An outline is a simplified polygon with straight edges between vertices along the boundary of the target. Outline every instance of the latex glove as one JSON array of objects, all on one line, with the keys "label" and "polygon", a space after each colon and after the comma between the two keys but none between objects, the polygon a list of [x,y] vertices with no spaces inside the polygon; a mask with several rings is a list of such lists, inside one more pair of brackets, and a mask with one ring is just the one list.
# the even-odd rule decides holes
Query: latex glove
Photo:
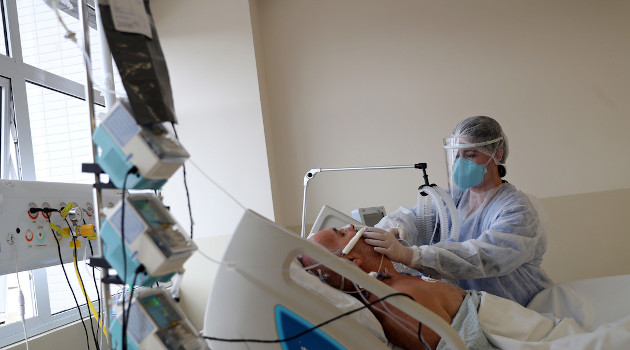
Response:
[{"label": "latex glove", "polygon": [[384,254],[392,260],[406,265],[410,264],[413,257],[413,248],[403,246],[394,235],[393,233],[377,228],[367,228],[363,235],[365,243],[374,246],[374,250],[379,253]]},{"label": "latex glove", "polygon": [[403,227],[392,227],[385,230],[393,234],[397,239],[406,240],[407,234],[407,232],[405,228]]}]

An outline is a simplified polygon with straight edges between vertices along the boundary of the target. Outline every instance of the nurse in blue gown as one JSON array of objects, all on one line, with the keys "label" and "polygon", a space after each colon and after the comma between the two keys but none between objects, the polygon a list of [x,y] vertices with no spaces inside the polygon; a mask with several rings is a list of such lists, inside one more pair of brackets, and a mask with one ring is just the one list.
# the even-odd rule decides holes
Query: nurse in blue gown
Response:
[{"label": "nurse in blue gown", "polygon": [[366,242],[391,259],[425,273],[451,280],[462,288],[482,291],[513,300],[525,306],[539,291],[551,286],[552,282],[540,265],[546,248],[546,235],[536,210],[530,199],[513,185],[501,179],[506,175],[505,163],[509,151],[506,137],[497,121],[484,115],[465,119],[455,127],[450,137],[444,140],[451,183],[450,192],[457,207],[461,228],[457,241],[444,241],[432,244],[426,242],[411,241],[412,246],[405,246],[399,242],[396,233],[403,233],[418,240],[417,208],[407,209],[402,207],[382,220],[379,224],[365,232]]}]

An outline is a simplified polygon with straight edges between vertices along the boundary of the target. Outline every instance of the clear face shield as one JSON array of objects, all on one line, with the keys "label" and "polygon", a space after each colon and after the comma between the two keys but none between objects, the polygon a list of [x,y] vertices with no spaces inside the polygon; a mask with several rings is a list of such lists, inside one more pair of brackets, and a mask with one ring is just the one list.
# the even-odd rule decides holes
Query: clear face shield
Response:
[{"label": "clear face shield", "polygon": [[[444,148],[445,152],[449,189],[450,193],[454,195],[457,191],[462,191],[475,186],[481,183],[486,172],[486,165],[493,160],[498,165],[499,161],[495,156],[503,141],[503,137],[488,141],[475,143],[469,142],[469,137],[452,137],[444,139]],[[489,157],[486,162],[478,163],[480,153]]]}]

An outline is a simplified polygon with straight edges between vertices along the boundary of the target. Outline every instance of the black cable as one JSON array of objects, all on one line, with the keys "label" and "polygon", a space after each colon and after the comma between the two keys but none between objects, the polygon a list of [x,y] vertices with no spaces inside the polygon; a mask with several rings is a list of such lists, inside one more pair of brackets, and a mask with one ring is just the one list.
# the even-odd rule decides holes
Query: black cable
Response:
[{"label": "black cable", "polygon": [[[89,298],[81,277],[80,276],[80,274],[77,261],[78,257],[77,258],[76,238],[73,236],[72,238],[75,243],[73,252],[74,264],[78,274],[80,278],[78,279],[79,283],[80,283],[82,288],[85,292],[86,302],[87,304],[87,298]],[[95,344],[97,350],[100,350],[99,344],[98,342],[96,333],[95,333],[93,321],[91,315],[89,318],[90,322],[90,326],[94,340]]]},{"label": "black cable", "polygon": [[[73,234],[72,239],[74,243],[73,256],[73,261],[76,271],[79,276],[78,280],[80,284],[83,291],[85,291],[86,303],[88,302],[87,299],[88,297],[87,292],[83,283],[81,275],[79,270],[77,261],[78,261],[76,238]],[[97,336],[98,330],[98,323],[97,326],[97,332],[95,333],[93,324],[92,317],[90,317],[90,326],[96,347],[97,350],[100,350],[100,346],[98,342]],[[70,232],[72,231],[72,227],[66,218],[59,212],[62,217],[66,223],[68,227]]]},{"label": "black cable", "polygon": [[[100,292],[98,288],[98,284],[96,280],[96,275],[95,268],[96,267],[92,266],[92,277],[97,294],[98,310],[98,318],[99,322],[103,322],[102,318],[102,307],[101,303]],[[92,256],[94,256],[93,248],[90,240],[88,238],[88,243],[90,250],[91,257]],[[96,333],[98,334],[100,331],[100,324],[97,323]],[[85,225],[85,220],[84,223]]]},{"label": "black cable", "polygon": [[422,324],[420,321],[418,329],[418,337],[422,344],[425,348],[425,350],[430,350],[431,348],[426,342],[422,335],[421,334]]},{"label": "black cable", "polygon": [[393,293],[369,303],[357,308],[344,313],[337,316],[312,327],[288,338],[272,340],[252,339],[229,339],[204,336],[202,337],[205,339],[224,342],[240,342],[263,343],[279,343],[288,342],[298,338],[306,334],[324,326],[332,322],[369,307],[374,305],[391,297],[396,296],[404,296],[413,300],[414,300],[410,295],[403,293]]},{"label": "black cable", "polygon": [[[56,237],[54,230],[53,231],[51,227],[52,234],[53,232],[53,237],[57,243],[58,253],[62,269],[64,273],[67,282],[76,304],[85,333],[87,344],[87,349],[90,350],[89,338],[86,325],[83,318],[78,301],[72,287],[66,271],[64,265],[61,252],[60,244]],[[49,224],[53,224],[50,219],[50,215],[48,215]],[[54,209],[49,211],[59,211]]]},{"label": "black cable", "polygon": [[[121,220],[121,239],[123,258],[123,286],[122,309],[122,349],[125,350],[127,349],[126,334],[127,325],[125,321],[127,319],[126,315],[125,302],[126,289],[127,277],[127,265],[126,252],[125,248],[126,246],[124,237],[125,235],[125,224],[124,226],[125,218],[125,195],[127,180],[129,175],[133,173],[137,172],[137,168],[134,166],[129,169],[125,175],[123,183],[122,192]],[[133,290],[133,286],[131,286],[131,290]]]},{"label": "black cable", "polygon": [[[82,278],[78,266],[77,242],[76,237],[72,234],[72,241],[74,242],[73,257],[73,263],[75,268],[78,275],[78,280],[80,284],[83,291],[85,292],[86,304],[88,303],[88,297],[87,292],[83,283]],[[100,347],[97,338],[94,328],[92,317],[90,316],[89,321],[90,319],[90,326],[95,344],[97,350],[100,350]],[[70,233],[72,233],[72,228],[70,224],[66,218],[59,212],[62,217],[66,223],[69,229]]]},{"label": "black cable", "polygon": [[129,305],[126,314],[126,319],[124,320],[124,324],[128,324],[130,311],[131,309],[131,305],[135,289],[134,288],[138,274],[143,271],[144,271],[144,265],[139,265],[134,274],[133,281],[130,293],[129,301]]},{"label": "black cable", "polygon": [[[187,199],[187,203],[188,207],[190,222],[190,238],[193,239],[193,222],[191,204],[189,191],[187,181],[187,177],[186,168],[185,164],[182,164],[184,183]],[[179,143],[179,138],[177,132],[175,128],[175,123],[171,122],[172,127],[176,138]]]}]

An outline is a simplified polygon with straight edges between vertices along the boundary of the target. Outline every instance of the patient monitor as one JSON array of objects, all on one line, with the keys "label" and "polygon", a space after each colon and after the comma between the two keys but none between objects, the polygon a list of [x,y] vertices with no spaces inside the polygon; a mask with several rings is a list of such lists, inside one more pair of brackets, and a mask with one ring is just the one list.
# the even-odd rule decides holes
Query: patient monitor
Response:
[{"label": "patient monitor", "polygon": [[[166,290],[158,288],[139,292],[132,302],[129,317],[127,333],[127,349],[133,350],[142,349],[160,350],[165,349],[184,349],[188,350],[209,349],[207,344],[169,295]],[[112,323],[111,329],[113,349],[122,349],[122,312]]]},{"label": "patient monitor", "polygon": [[125,199],[124,226],[124,236],[125,244],[123,248],[121,238],[123,229],[121,222],[123,208],[122,201],[115,207],[104,213],[107,217],[101,231],[103,242],[103,253],[108,262],[122,277],[125,272],[123,257],[123,251],[126,257],[126,273],[127,277],[133,277],[140,265],[144,265],[145,271],[138,274],[136,285],[150,286],[156,282],[168,281],[177,272],[183,272],[183,264],[197,249],[195,243],[187,237],[181,228],[157,197],[151,194],[133,194]]},{"label": "patient monitor", "polygon": [[354,209],[352,212],[352,217],[357,220],[365,224],[366,226],[373,227],[386,215],[385,209],[382,205],[378,207],[370,207]]}]

